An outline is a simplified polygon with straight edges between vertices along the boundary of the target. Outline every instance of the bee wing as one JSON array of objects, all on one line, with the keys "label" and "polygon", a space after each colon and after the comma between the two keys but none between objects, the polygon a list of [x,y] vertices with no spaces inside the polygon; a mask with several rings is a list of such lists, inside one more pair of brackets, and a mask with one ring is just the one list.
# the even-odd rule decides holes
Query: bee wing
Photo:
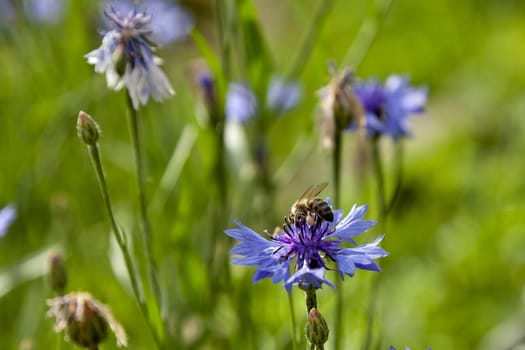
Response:
[{"label": "bee wing", "polygon": [[324,190],[328,184],[327,182],[323,182],[325,183],[316,184],[309,187],[299,198],[300,199],[308,198],[312,198],[316,196]]}]

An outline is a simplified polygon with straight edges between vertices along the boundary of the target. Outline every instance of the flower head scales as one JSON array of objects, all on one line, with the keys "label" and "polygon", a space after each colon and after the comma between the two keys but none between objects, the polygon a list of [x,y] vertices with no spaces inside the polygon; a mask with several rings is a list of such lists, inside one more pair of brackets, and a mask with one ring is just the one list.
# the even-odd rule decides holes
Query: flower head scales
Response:
[{"label": "flower head scales", "polygon": [[145,13],[132,9],[125,16],[109,5],[104,12],[115,28],[104,34],[101,46],[85,55],[89,64],[94,64],[96,73],[105,73],[108,87],[115,90],[120,90],[124,85],[127,89],[135,109],[147,103],[150,95],[157,101],[162,101],[175,93],[163,71],[159,67],[161,59],[153,55],[154,45],[148,37],[153,33],[149,26],[152,18]]},{"label": "flower head scales", "polygon": [[[415,88],[410,86],[407,78],[400,75],[390,75],[383,86],[378,80],[373,79],[363,82],[355,83],[353,87],[356,95],[363,106],[366,116],[366,126],[368,135],[375,136],[385,134],[396,140],[400,137],[410,135],[408,119],[408,115],[419,114],[423,112],[427,97],[427,91],[426,87]],[[355,129],[356,125],[351,125],[349,129]]]},{"label": "flower head scales", "polygon": [[[283,282],[288,293],[293,285],[305,287],[310,285],[316,288],[321,288],[322,284],[326,284],[333,288],[333,284],[323,276],[327,270],[336,270],[342,279],[344,275],[353,276],[357,268],[367,270],[380,271],[379,267],[373,260],[389,254],[378,246],[383,237],[382,235],[372,243],[347,248],[342,246],[343,241],[356,245],[353,238],[375,225],[375,221],[362,219],[367,209],[367,205],[356,207],[354,206],[348,215],[340,221],[343,213],[339,210],[334,210],[334,223],[317,220],[310,226],[305,220],[296,225],[286,224],[282,232],[266,239],[241,223],[235,220],[238,228],[229,229],[224,232],[240,243],[230,250],[235,257],[232,264],[255,266],[256,270],[253,279],[254,283],[264,278],[271,278],[273,283]],[[335,268],[330,267],[333,262],[337,263]]]}]

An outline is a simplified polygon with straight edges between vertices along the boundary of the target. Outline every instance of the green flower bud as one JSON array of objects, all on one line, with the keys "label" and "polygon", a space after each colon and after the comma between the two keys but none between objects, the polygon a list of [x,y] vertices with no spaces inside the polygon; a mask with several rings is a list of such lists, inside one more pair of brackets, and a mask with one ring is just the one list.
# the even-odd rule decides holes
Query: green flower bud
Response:
[{"label": "green flower bud", "polygon": [[318,310],[316,308],[312,308],[309,312],[305,329],[306,336],[309,342],[316,347],[323,348],[324,344],[327,340],[329,335],[329,329],[325,320]]},{"label": "green flower bud", "polygon": [[92,146],[96,145],[96,143],[100,135],[100,129],[98,125],[86,112],[80,111],[77,121],[77,132],[80,139],[85,143]]},{"label": "green flower bud", "polygon": [[48,258],[48,280],[52,290],[59,295],[63,295],[67,282],[67,273],[62,256],[59,253],[51,252]]},{"label": "green flower bud", "polygon": [[73,343],[88,349],[93,349],[98,348],[98,345],[107,338],[108,332],[108,327],[112,330],[116,337],[118,346],[127,346],[127,338],[124,330],[121,325],[117,322],[107,307],[92,297],[89,293],[80,292],[76,292],[52,299],[47,302],[50,307],[47,315],[50,317],[54,316],[56,320],[55,327],[55,332],[65,331],[66,338]]}]

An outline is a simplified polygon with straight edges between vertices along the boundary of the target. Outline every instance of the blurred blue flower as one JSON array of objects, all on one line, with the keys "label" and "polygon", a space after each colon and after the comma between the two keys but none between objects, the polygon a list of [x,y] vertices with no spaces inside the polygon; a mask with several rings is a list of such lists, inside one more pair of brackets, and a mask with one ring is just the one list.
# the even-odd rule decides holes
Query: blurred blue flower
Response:
[{"label": "blurred blue flower", "polygon": [[[396,350],[396,349],[395,347],[391,345],[389,348],[389,350]],[[411,350],[410,347],[406,346],[405,349],[406,350]],[[429,347],[425,350],[432,350],[431,347]]]},{"label": "blurred blue flower", "polygon": [[266,99],[267,106],[273,111],[277,113],[283,113],[290,110],[297,105],[301,98],[302,93],[301,88],[298,82],[287,82],[279,77],[273,77],[269,83]]},{"label": "blurred blue flower", "polygon": [[[193,18],[188,11],[181,6],[165,0],[146,0],[141,3],[140,7],[147,15],[151,16],[151,22],[149,26],[151,30],[150,38],[154,43],[164,46],[173,43],[187,36],[192,29],[194,24]],[[135,3],[130,0],[114,0],[110,3],[114,9],[121,13],[128,13],[136,8]]]},{"label": "blurred blue flower", "polygon": [[[398,75],[391,75],[386,81],[384,85],[374,79],[363,82],[355,83],[354,88],[355,93],[365,110],[367,131],[370,136],[375,136],[383,134],[389,135],[392,139],[396,140],[400,137],[410,135],[408,119],[409,115],[422,113],[427,99],[427,87],[422,87],[418,88],[410,87],[406,77]],[[355,124],[351,124],[350,129],[356,129]]]},{"label": "blurred blue flower", "polygon": [[67,1],[63,0],[24,0],[23,4],[23,8],[28,18],[36,22],[47,23],[54,23],[58,22],[63,19],[67,5]]},{"label": "blurred blue flower", "polygon": [[256,114],[258,106],[257,100],[251,88],[246,83],[230,82],[228,89],[226,99],[225,111],[226,117],[229,121],[244,123],[250,120]]},{"label": "blurred blue flower", "polygon": [[[374,242],[350,248],[345,248],[340,245],[345,241],[355,245],[354,237],[366,231],[377,222],[370,220],[362,220],[367,210],[367,205],[358,207],[354,206],[348,215],[341,221],[342,211],[335,209],[333,223],[317,220],[310,227],[305,220],[300,223],[298,228],[294,225],[285,225],[282,232],[274,235],[270,239],[266,239],[241,223],[235,220],[238,228],[229,229],[224,232],[240,243],[229,251],[238,257],[234,258],[233,264],[241,265],[256,266],[256,270],[253,278],[254,283],[264,278],[271,278],[273,283],[284,282],[284,286],[289,293],[292,285],[309,286],[320,288],[323,283],[333,288],[333,284],[324,277],[326,270],[334,269],[339,272],[341,279],[346,275],[353,276],[356,268],[376,271],[380,271],[379,267],[373,260],[389,254],[378,246],[384,236],[378,237]],[[337,268],[328,267],[329,262],[336,262]],[[295,272],[290,275],[291,266]]]},{"label": "blurred blue flower", "polygon": [[128,12],[125,16],[109,5],[105,13],[112,23],[114,29],[104,34],[101,46],[85,55],[89,64],[94,64],[96,73],[105,73],[108,87],[115,90],[120,90],[123,86],[127,88],[135,109],[147,104],[150,94],[155,101],[162,101],[175,93],[163,71],[157,66],[163,61],[152,54],[152,44],[149,38],[151,31],[150,27],[151,17],[134,9]]},{"label": "blurred blue flower", "polygon": [[7,232],[11,223],[15,220],[16,216],[16,210],[14,206],[12,205],[7,205],[1,210],[0,211],[0,237],[4,237]]}]

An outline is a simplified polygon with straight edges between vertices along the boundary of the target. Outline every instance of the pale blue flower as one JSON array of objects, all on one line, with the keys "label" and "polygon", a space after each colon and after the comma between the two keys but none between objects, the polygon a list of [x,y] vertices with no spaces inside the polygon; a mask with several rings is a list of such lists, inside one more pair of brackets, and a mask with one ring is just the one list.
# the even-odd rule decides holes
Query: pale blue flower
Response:
[{"label": "pale blue flower", "polygon": [[273,77],[269,83],[266,99],[266,104],[269,109],[277,113],[283,113],[289,111],[299,103],[302,93],[299,83],[295,82],[287,82],[279,77]]},{"label": "pale blue flower", "polygon": [[[325,283],[333,288],[333,284],[324,277],[327,270],[336,270],[342,279],[345,274],[352,277],[357,269],[380,271],[379,267],[373,260],[389,254],[378,246],[384,236],[378,237],[374,242],[349,248],[341,246],[344,241],[356,246],[354,238],[376,224],[376,221],[362,219],[367,210],[367,205],[358,207],[354,206],[348,215],[341,220],[342,214],[341,210],[334,210],[334,223],[317,220],[310,227],[305,220],[301,222],[298,227],[294,225],[285,225],[282,232],[267,239],[235,220],[238,228],[226,230],[225,233],[240,243],[230,250],[235,257],[232,264],[255,266],[254,283],[264,278],[271,278],[273,283],[283,282],[288,293],[293,285],[320,287]],[[335,262],[335,267],[331,266]]]},{"label": "pale blue flower", "polygon": [[96,49],[85,55],[89,64],[94,64],[96,73],[105,73],[108,87],[115,90],[120,90],[124,85],[127,89],[135,109],[147,103],[150,95],[155,101],[162,101],[175,93],[163,71],[159,67],[161,60],[152,53],[152,44],[149,38],[151,31],[150,27],[151,17],[134,9],[124,15],[111,7],[106,7],[106,16],[110,19],[114,29],[105,33],[100,48]]},{"label": "pale blue flower", "polygon": [[0,237],[4,237],[7,232],[11,224],[16,218],[17,215],[15,207],[12,205],[7,205],[1,210],[0,211]]},{"label": "pale blue flower", "polygon": [[67,1],[63,0],[24,0],[23,5],[24,11],[29,18],[30,19],[36,22],[49,23],[55,23],[61,21],[63,18],[67,8]]},{"label": "pale blue flower", "polygon": [[244,123],[248,121],[256,115],[258,106],[257,100],[251,88],[246,83],[232,82],[229,85],[226,98],[225,110],[226,118],[230,121],[241,123]]}]

